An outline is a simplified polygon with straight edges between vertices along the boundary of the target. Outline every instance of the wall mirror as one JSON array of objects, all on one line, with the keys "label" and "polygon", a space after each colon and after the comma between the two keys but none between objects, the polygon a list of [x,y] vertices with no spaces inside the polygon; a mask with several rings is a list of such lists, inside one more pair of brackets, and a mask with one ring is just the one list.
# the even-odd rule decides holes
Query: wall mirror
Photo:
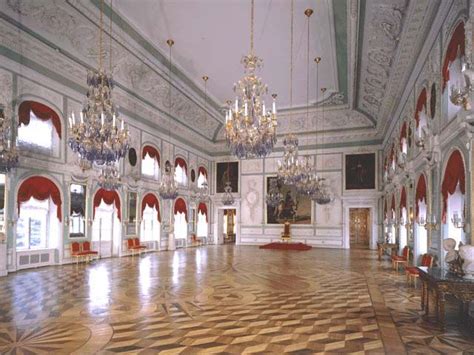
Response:
[{"label": "wall mirror", "polygon": [[129,192],[128,195],[128,222],[130,223],[134,223],[136,222],[137,212],[137,193],[135,192]]},{"label": "wall mirror", "polygon": [[85,214],[86,208],[86,186],[81,184],[76,184],[74,183],[70,185],[70,202],[71,200],[69,219],[69,238],[78,238],[85,237],[85,230],[86,218]]}]

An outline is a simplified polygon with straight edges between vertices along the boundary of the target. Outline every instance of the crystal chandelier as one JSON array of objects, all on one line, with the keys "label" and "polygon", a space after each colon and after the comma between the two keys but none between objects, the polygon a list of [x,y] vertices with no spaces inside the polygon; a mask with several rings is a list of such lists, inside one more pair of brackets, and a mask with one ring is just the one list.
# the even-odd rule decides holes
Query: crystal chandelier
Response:
[{"label": "crystal chandelier", "polygon": [[117,190],[120,186],[120,175],[114,163],[109,165],[105,165],[101,170],[101,172],[98,179],[98,185],[102,188],[106,190]]},{"label": "crystal chandelier", "polygon": [[[203,202],[207,202],[210,200],[209,193],[209,189],[207,181],[204,181],[201,185],[201,186],[193,185],[192,197],[196,203]],[[205,113],[207,119],[207,82],[210,78],[207,76],[203,76],[202,78],[204,82],[205,104]]]},{"label": "crystal chandelier", "polygon": [[174,168],[169,161],[166,161],[164,171],[161,177],[161,180],[158,187],[159,194],[162,199],[167,200],[174,200],[178,195],[178,187],[174,175]]},{"label": "crystal chandelier", "polygon": [[[283,140],[284,151],[283,160],[278,160],[277,175],[282,182],[288,185],[296,185],[304,178],[302,168],[307,165],[306,159],[300,159],[298,155],[298,139],[294,134],[290,133]],[[293,79],[293,24],[293,15],[294,1],[291,0],[290,43],[290,90],[289,94],[290,98],[290,122],[292,118]]]},{"label": "crystal chandelier", "polygon": [[[178,195],[178,186],[175,180],[174,167],[169,161],[166,161],[164,171],[162,175],[158,190],[161,198],[167,200],[174,200]],[[169,47],[169,56],[168,81],[169,85],[168,92],[168,108],[171,109],[171,73],[172,63],[171,50],[174,43],[173,39],[168,39],[167,44]],[[170,137],[170,130],[171,122],[169,122],[168,127],[168,134]]]},{"label": "crystal chandelier", "polygon": [[222,199],[222,201],[223,205],[228,206],[233,205],[235,201],[234,198],[232,194],[232,189],[231,184],[228,180],[226,183],[226,185],[224,188],[224,195]]},{"label": "crystal chandelier", "polygon": [[18,154],[14,143],[11,137],[11,124],[10,120],[5,117],[4,109],[0,108],[0,172],[5,173],[9,172],[13,168],[15,168],[18,164]]},{"label": "crystal chandelier", "polygon": [[280,191],[278,184],[278,180],[279,179],[275,178],[270,180],[270,187],[268,192],[266,196],[266,204],[271,207],[275,207],[278,206],[283,198],[283,194]]},{"label": "crystal chandelier", "polygon": [[254,0],[251,0],[251,19],[250,42],[250,53],[242,58],[241,62],[244,66],[246,75],[234,85],[234,91],[236,95],[235,106],[229,105],[226,115],[225,136],[231,153],[240,159],[245,158],[264,157],[271,153],[276,142],[276,129],[277,125],[276,106],[276,94],[271,95],[273,96],[272,110],[266,110],[264,98],[268,91],[267,85],[263,83],[259,77],[255,75],[256,70],[262,67],[263,63],[262,59],[258,57],[254,54]]},{"label": "crystal chandelier", "polygon": [[288,134],[284,139],[283,143],[284,147],[284,151],[283,160],[278,160],[277,175],[280,180],[285,184],[290,185],[296,185],[302,178],[303,180],[302,166],[306,164],[298,156],[298,141],[297,137],[293,134]]},{"label": "crystal chandelier", "polygon": [[[112,74],[107,74],[103,68],[102,59],[104,55],[102,47],[103,21],[103,0],[101,0],[100,20],[98,52],[98,69],[89,71],[87,77],[87,82],[88,90],[86,96],[86,101],[80,115],[80,119],[76,123],[76,118],[73,111],[69,119],[69,126],[70,126],[68,143],[73,152],[78,153],[80,160],[85,160],[100,166],[117,162],[124,157],[128,150],[129,146],[129,136],[128,131],[124,126],[124,121],[118,119],[118,111],[112,99],[112,91],[114,87],[114,82],[112,78]],[[110,49],[109,53],[110,65],[110,72],[112,72],[112,50],[111,46],[112,34],[110,30]]]},{"label": "crystal chandelier", "polygon": [[[333,193],[326,179],[318,176],[317,181],[317,188],[315,188],[313,193],[310,198],[317,204],[321,205],[325,205],[333,202],[335,198]],[[324,98],[324,93],[326,92],[326,88],[320,88]],[[324,105],[322,111],[322,122],[324,122]],[[316,61],[317,65],[320,61]],[[324,138],[323,141],[324,143]]]}]

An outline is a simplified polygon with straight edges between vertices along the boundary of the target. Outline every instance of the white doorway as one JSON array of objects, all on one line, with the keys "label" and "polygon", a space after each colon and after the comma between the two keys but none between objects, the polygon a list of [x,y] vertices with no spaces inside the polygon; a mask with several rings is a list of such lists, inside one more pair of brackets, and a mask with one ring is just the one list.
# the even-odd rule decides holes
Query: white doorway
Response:
[{"label": "white doorway", "polygon": [[96,209],[92,229],[92,243],[93,249],[99,251],[99,257],[104,257],[119,256],[121,252],[121,224],[118,218],[116,208],[114,204],[107,205],[103,200],[101,203]]}]

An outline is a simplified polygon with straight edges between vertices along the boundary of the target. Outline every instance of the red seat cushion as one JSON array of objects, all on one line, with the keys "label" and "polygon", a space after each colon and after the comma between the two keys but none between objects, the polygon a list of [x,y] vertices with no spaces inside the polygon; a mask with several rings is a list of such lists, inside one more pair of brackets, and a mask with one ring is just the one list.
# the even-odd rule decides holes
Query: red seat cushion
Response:
[{"label": "red seat cushion", "polygon": [[401,256],[392,256],[392,260],[397,261],[406,261],[407,259],[405,257]]},{"label": "red seat cushion", "polygon": [[419,269],[416,267],[408,267],[406,268],[406,272],[409,272],[407,273],[418,275],[419,273]]},{"label": "red seat cushion", "polygon": [[82,253],[88,254],[95,255],[99,253],[97,251],[87,250],[89,251],[85,251]]}]

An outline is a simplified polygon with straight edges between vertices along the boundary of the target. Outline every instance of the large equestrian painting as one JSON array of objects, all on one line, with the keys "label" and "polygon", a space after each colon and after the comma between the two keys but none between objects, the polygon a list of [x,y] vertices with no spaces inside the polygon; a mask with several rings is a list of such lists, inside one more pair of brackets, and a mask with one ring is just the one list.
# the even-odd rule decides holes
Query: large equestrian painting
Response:
[{"label": "large equestrian painting", "polygon": [[[275,207],[267,206],[267,211],[266,216],[267,220],[267,224],[284,224],[287,220],[292,224],[311,224],[311,199],[307,196],[302,196],[297,193],[295,186],[287,185],[278,182],[278,187],[282,197],[279,204]],[[267,190],[269,192],[271,180],[277,180],[277,177],[267,177]]]}]

